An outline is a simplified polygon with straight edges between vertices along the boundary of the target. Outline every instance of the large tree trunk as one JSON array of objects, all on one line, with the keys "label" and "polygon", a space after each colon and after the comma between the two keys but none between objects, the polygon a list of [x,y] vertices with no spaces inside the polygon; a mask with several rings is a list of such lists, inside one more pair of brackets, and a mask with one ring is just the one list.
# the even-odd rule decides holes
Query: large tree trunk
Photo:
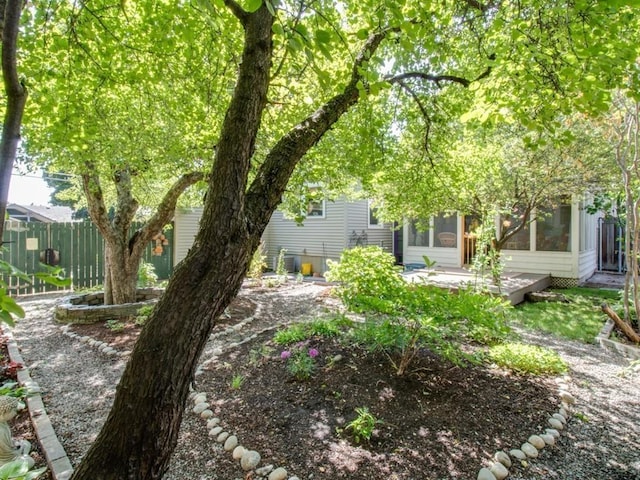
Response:
[{"label": "large tree trunk", "polygon": [[116,305],[126,303],[136,302],[137,274],[141,257],[130,253],[127,238],[121,238],[120,241],[114,244],[111,242],[105,242],[105,256],[107,268],[105,274],[105,281],[104,285],[105,293],[105,304],[112,304]]},{"label": "large tree trunk", "polygon": [[0,143],[0,247],[3,243],[4,225],[11,175],[20,139],[20,131],[24,109],[26,104],[27,92],[19,80],[17,69],[17,42],[21,13],[23,5],[22,0],[0,0],[0,24],[2,44],[1,58],[2,62],[2,72],[6,98],[6,107]]},{"label": "large tree trunk", "polygon": [[297,163],[322,136],[359,98],[358,84],[364,63],[377,48],[386,34],[382,32],[371,36],[354,62],[351,80],[342,93],[337,95],[294,128],[278,142],[264,160],[251,186],[247,190],[247,182],[255,140],[266,101],[271,60],[271,33],[273,18],[265,5],[253,13],[244,12],[233,0],[224,0],[245,27],[245,44],[234,95],[227,112],[218,144],[199,232],[187,257],[176,269],[164,294],[142,332],[117,389],[113,407],[98,437],[73,475],[72,480],[159,479],[166,470],[171,453],[175,447],[189,388],[199,358],[216,319],[238,292],[252,255]]}]

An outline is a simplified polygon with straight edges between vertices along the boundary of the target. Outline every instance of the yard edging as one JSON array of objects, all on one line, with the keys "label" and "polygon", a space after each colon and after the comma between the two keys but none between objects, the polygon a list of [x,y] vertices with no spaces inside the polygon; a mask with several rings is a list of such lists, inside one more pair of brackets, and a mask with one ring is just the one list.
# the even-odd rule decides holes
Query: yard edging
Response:
[{"label": "yard edging", "polygon": [[28,368],[25,364],[16,342],[12,334],[8,331],[9,341],[7,346],[10,360],[23,365],[17,372],[17,378],[20,385],[26,388],[30,393],[26,398],[26,402],[32,424],[34,428],[41,447],[54,480],[68,480],[73,472],[73,468],[64,448],[60,442],[46,412],[38,384],[32,379]]}]

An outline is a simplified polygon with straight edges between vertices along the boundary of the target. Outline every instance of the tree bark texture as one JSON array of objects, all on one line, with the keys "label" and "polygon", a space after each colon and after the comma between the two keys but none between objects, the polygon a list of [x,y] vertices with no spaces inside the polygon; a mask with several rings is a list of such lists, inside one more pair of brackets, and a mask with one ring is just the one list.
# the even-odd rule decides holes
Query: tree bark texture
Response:
[{"label": "tree bark texture", "polygon": [[19,79],[17,69],[17,44],[20,19],[23,6],[22,0],[2,0],[0,3],[2,47],[1,58],[3,80],[7,102],[0,142],[0,247],[3,242],[4,225],[11,175],[20,139],[20,132],[23,114],[27,97],[27,92]]},{"label": "tree bark texture", "polygon": [[199,231],[187,256],[176,268],[165,293],[144,327],[117,389],[113,407],[98,437],[73,475],[72,480],[160,479],[167,469],[170,456],[175,447],[189,389],[198,361],[215,322],[239,290],[251,257],[296,165],[302,157],[342,115],[358,101],[359,93],[356,85],[360,77],[360,67],[378,47],[385,34],[380,32],[369,39],[354,64],[351,83],[341,92],[294,128],[275,145],[262,164],[252,184],[246,188],[256,137],[267,98],[272,54],[272,17],[265,5],[253,13],[244,12],[233,0],[224,0],[245,28],[243,56],[234,93],[224,120],[211,174]]}]

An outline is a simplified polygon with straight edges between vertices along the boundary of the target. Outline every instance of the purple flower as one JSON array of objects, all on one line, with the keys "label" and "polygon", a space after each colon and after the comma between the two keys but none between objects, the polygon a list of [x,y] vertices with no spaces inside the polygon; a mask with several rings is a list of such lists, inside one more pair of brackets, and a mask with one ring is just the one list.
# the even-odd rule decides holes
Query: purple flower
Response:
[{"label": "purple flower", "polygon": [[319,351],[317,349],[313,348],[309,349],[308,353],[311,358],[314,358],[318,356],[319,355]]},{"label": "purple flower", "polygon": [[283,359],[287,359],[291,357],[291,352],[287,350],[283,351],[282,351],[280,356],[282,360]]}]

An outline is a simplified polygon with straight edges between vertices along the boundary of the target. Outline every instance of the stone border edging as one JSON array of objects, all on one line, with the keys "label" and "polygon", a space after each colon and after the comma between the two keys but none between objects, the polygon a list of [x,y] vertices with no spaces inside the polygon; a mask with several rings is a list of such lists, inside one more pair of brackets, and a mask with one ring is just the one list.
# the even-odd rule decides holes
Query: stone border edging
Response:
[{"label": "stone border edging", "polygon": [[549,446],[554,446],[557,440],[560,436],[560,431],[564,429],[570,417],[569,408],[575,403],[575,399],[568,391],[568,387],[567,382],[571,379],[567,376],[557,380],[559,389],[558,395],[561,401],[561,403],[557,413],[552,414],[547,421],[551,428],[547,428],[544,433],[531,435],[527,440],[519,449],[511,449],[508,454],[501,450],[495,453],[493,458],[494,462],[489,468],[485,467],[480,469],[477,476],[477,480],[505,480],[509,475],[509,469],[513,463],[512,458],[520,462],[538,457],[539,451]]},{"label": "stone border edging", "polygon": [[73,468],[63,446],[59,441],[47,414],[40,393],[40,387],[31,379],[29,370],[25,365],[17,345],[11,333],[8,333],[9,341],[7,346],[10,360],[23,365],[17,372],[17,377],[19,384],[26,388],[28,392],[34,392],[26,397],[26,401],[31,421],[50,470],[54,480],[68,480],[73,472]]}]

